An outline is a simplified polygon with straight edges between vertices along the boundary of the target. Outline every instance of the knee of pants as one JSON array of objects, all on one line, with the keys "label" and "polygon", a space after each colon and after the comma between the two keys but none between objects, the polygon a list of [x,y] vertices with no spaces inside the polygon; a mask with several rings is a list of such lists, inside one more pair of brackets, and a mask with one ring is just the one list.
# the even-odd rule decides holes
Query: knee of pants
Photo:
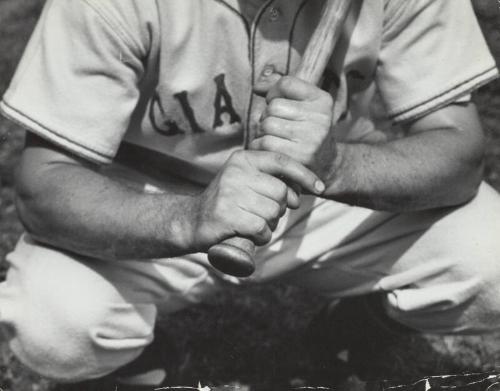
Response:
[{"label": "knee of pants", "polygon": [[77,306],[54,309],[54,305],[45,305],[38,314],[33,312],[26,316],[12,314],[13,336],[10,342],[11,349],[21,362],[42,376],[60,381],[81,381],[105,376],[135,359],[152,340],[155,311],[151,306],[138,307],[130,304],[103,306],[99,310]]},{"label": "knee of pants", "polygon": [[136,358],[152,340],[155,314],[155,309],[152,305],[140,306],[128,304],[106,305],[99,308],[66,305],[64,306],[45,303],[39,310],[37,314],[33,309],[24,316],[20,314],[12,314],[11,319],[13,334],[10,344],[12,350],[21,362],[42,376],[60,381],[81,381],[105,376]]},{"label": "knee of pants", "polygon": [[76,260],[69,256],[47,248],[28,246],[22,247],[7,257],[11,265],[5,282],[0,285],[0,321],[9,330],[10,346],[20,361],[40,375],[61,381],[79,381],[103,376],[132,361],[152,341],[156,312],[155,304],[135,304],[125,297],[116,286],[87,264]]},{"label": "knee of pants", "polygon": [[488,237],[478,238],[473,235],[467,238],[463,238],[451,243],[444,243],[436,257],[436,263],[440,263],[443,267],[435,269],[430,274],[410,285],[391,291],[387,296],[387,309],[390,316],[408,326],[425,332],[442,333],[459,333],[463,334],[487,332],[497,330],[500,326],[500,269],[498,265],[500,261],[500,246],[497,240],[491,240],[492,233],[488,233]]},{"label": "knee of pants", "polygon": [[500,230],[500,196],[490,187],[483,183],[480,188],[477,197],[467,204],[452,210],[433,223],[426,233],[413,246],[411,251],[416,257],[408,261],[408,273],[405,279],[412,282],[403,287],[399,286],[388,295],[387,306],[389,314],[406,325],[425,331],[447,333],[474,333],[497,330],[500,326],[500,242],[497,237]]}]

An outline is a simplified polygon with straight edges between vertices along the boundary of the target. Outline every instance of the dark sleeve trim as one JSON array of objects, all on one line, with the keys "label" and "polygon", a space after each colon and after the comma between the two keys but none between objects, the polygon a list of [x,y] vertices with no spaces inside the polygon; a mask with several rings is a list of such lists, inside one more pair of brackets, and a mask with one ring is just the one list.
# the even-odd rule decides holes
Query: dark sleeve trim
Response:
[{"label": "dark sleeve trim", "polygon": [[92,149],[80,142],[76,141],[48,128],[41,123],[28,117],[18,110],[10,105],[3,99],[0,103],[0,112],[7,118],[18,125],[31,132],[65,149],[70,151],[83,158],[99,163],[110,164],[113,159],[113,155],[102,152]]},{"label": "dark sleeve trim", "polygon": [[468,94],[498,77],[498,71],[495,65],[494,65],[484,71],[456,84],[439,94],[406,108],[389,112],[389,118],[396,122],[408,121],[424,115],[440,108],[452,102],[462,95]]}]

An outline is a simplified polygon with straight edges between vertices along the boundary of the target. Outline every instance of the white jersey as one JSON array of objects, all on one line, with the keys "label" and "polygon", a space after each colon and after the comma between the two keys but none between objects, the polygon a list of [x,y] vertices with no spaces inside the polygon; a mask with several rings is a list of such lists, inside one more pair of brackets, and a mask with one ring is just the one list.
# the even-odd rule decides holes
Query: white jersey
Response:
[{"label": "white jersey", "polygon": [[[252,94],[252,85],[274,73],[293,74],[319,17],[323,0],[280,0],[254,1],[260,9],[250,18],[239,5],[245,0],[49,0],[28,46],[14,79],[0,106],[4,114],[33,132],[87,159],[100,163],[111,163],[124,143],[136,145],[164,156],[171,171],[195,180],[207,180],[235,149],[243,148],[246,130],[257,123],[252,108],[260,98]],[[339,120],[338,140],[359,139],[365,131],[373,95],[377,90],[385,105],[389,118],[395,122],[412,120],[456,100],[497,76],[497,69],[485,43],[468,0],[355,0],[324,78],[323,88],[336,92],[335,120]]]}]

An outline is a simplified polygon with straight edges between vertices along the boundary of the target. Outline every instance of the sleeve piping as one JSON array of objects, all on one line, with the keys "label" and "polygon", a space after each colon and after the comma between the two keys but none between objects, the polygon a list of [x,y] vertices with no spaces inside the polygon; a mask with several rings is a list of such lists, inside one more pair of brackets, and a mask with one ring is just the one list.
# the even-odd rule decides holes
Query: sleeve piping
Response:
[{"label": "sleeve piping", "polygon": [[74,153],[79,156],[101,164],[108,164],[112,162],[114,155],[112,151],[106,150],[100,151],[91,148],[80,141],[68,138],[59,132],[55,131],[40,123],[28,117],[11,106],[4,100],[0,102],[0,111],[5,117],[29,131]]},{"label": "sleeve piping", "polygon": [[485,84],[495,79],[499,76],[498,71],[495,65],[494,65],[484,71],[452,85],[440,93],[436,94],[429,98],[407,106],[391,110],[388,113],[389,117],[395,122],[401,122],[411,120],[429,113],[450,103],[451,103],[461,96],[468,94]]}]

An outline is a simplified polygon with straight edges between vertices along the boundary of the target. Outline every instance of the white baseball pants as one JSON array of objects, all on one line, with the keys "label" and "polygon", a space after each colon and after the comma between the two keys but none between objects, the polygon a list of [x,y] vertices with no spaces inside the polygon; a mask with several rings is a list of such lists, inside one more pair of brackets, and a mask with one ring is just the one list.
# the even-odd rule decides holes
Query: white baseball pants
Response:
[{"label": "white baseball pants", "polygon": [[253,277],[240,280],[221,275],[209,266],[203,253],[180,258],[140,261],[106,262],[80,257],[36,244],[27,234],[23,236],[14,252],[7,257],[11,267],[5,282],[0,285],[0,320],[11,337],[11,347],[22,362],[42,375],[60,380],[75,381],[103,376],[130,362],[152,341],[154,324],[158,313],[168,314],[200,301],[229,284],[245,285],[264,281],[279,280],[306,287],[332,298],[364,294],[377,291],[386,292],[386,307],[389,315],[399,322],[422,331],[444,333],[472,333],[493,330],[500,326],[500,196],[485,183],[474,200],[462,207],[403,214],[386,213],[305,197],[301,208],[288,214],[280,224],[270,245],[258,251],[258,269]]}]

